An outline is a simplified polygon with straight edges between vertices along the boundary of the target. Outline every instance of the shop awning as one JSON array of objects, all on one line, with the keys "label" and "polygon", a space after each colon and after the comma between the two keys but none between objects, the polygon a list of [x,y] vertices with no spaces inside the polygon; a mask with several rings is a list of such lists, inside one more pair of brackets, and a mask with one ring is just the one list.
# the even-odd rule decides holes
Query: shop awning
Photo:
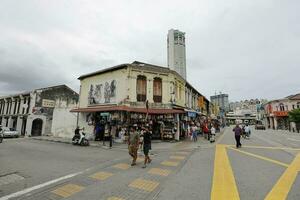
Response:
[{"label": "shop awning", "polygon": [[[124,111],[138,113],[147,113],[147,109],[145,108],[139,108],[124,106],[93,106],[95,107],[79,108],[73,109],[69,112],[81,112],[85,113],[96,112],[101,112],[118,111]],[[150,108],[149,110],[148,108],[148,113],[153,115],[156,114],[181,114],[186,112],[184,110],[176,109],[156,109]]]}]

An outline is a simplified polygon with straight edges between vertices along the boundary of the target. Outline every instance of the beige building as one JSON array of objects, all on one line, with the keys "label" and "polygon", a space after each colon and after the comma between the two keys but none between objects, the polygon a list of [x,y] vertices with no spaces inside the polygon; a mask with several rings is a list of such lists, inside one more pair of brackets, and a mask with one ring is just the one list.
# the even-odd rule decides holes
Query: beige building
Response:
[{"label": "beige building", "polygon": [[[129,121],[140,121],[144,119],[146,114],[151,118],[155,115],[165,119],[169,119],[170,123],[178,122],[180,114],[184,114],[185,98],[185,80],[176,72],[168,68],[135,61],[130,64],[123,64],[88,74],[79,77],[80,83],[80,95],[79,108],[72,111],[79,113],[78,126],[84,127],[88,134],[93,135],[95,123],[101,119],[107,118],[118,121],[118,123],[125,123]],[[174,136],[178,139],[178,133]]]}]

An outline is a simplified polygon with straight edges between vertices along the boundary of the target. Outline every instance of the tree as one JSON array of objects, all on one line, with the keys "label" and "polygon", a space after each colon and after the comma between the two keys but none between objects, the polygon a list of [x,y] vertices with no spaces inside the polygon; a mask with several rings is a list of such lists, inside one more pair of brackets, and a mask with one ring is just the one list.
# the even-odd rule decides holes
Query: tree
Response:
[{"label": "tree", "polygon": [[296,128],[299,133],[300,125],[300,109],[296,109],[294,110],[289,112],[289,121],[291,122],[295,122],[296,124]]}]

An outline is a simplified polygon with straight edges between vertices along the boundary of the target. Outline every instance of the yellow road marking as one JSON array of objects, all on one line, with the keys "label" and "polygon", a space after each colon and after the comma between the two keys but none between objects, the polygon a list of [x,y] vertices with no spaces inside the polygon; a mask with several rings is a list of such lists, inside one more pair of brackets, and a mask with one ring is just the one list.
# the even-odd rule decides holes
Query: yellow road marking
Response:
[{"label": "yellow road marking", "polygon": [[138,179],[134,180],[131,184],[130,182],[129,187],[131,187],[139,189],[150,192],[152,192],[159,184],[158,182],[152,181],[141,179]]},{"label": "yellow road marking", "polygon": [[226,132],[225,129],[221,136],[217,139],[216,144],[220,144],[219,143],[223,138]]},{"label": "yellow road marking", "polygon": [[290,165],[276,160],[275,160],[265,157],[251,153],[237,149],[231,147],[227,147],[230,149],[244,154],[247,155],[260,159],[271,162],[275,164],[281,165],[282,166],[287,167]]},{"label": "yellow road marking", "polygon": [[300,153],[298,153],[296,157],[283,174],[269,193],[265,199],[266,200],[279,200],[286,199],[289,192],[296,178],[298,173],[300,170]]},{"label": "yellow road marking", "polygon": [[211,200],[240,200],[239,195],[233,173],[229,160],[226,150],[226,145],[221,145],[217,144],[216,147],[215,159],[214,164],[214,170],[213,183],[211,193]]},{"label": "yellow road marking", "polygon": [[92,178],[99,180],[105,180],[110,177],[114,175],[112,173],[104,172],[99,172],[97,173],[96,173],[90,176]]},{"label": "yellow road marking", "polygon": [[[244,148],[253,148],[262,149],[266,149],[281,150],[289,150],[300,151],[300,149],[298,148],[281,147],[277,147],[263,146],[251,146],[245,145],[245,146],[243,145]],[[231,147],[235,147],[235,145],[227,145],[225,146]]]},{"label": "yellow road marking", "polygon": [[125,163],[121,163],[117,164],[111,167],[113,167],[119,169],[126,170],[130,168],[130,165],[129,165]]},{"label": "yellow road marking", "polygon": [[57,190],[52,191],[52,193],[53,193],[60,196],[64,198],[69,197],[74,194],[78,192],[79,192],[85,188],[83,187],[78,185],[72,184],[68,184],[66,185],[65,185],[56,189]]},{"label": "yellow road marking", "polygon": [[184,160],[185,158],[185,156],[170,156],[170,159],[179,160]]},{"label": "yellow road marking", "polygon": [[115,197],[110,197],[106,200],[125,200],[123,198]]},{"label": "yellow road marking", "polygon": [[168,166],[170,166],[175,167],[179,165],[179,162],[167,161],[163,161],[165,162],[161,162],[161,165]]},{"label": "yellow road marking", "polygon": [[148,173],[151,174],[163,176],[167,176],[172,172],[170,170],[166,170],[158,168],[153,168],[149,170]]}]

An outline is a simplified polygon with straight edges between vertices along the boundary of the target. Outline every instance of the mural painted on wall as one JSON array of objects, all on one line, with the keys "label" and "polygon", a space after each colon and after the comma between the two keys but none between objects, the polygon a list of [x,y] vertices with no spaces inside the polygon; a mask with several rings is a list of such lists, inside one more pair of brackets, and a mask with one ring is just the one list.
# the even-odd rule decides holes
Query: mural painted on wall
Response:
[{"label": "mural painted on wall", "polygon": [[115,103],[116,101],[116,81],[114,80],[110,81],[106,81],[105,83],[90,85],[88,100],[90,105],[97,104],[104,104]]}]

